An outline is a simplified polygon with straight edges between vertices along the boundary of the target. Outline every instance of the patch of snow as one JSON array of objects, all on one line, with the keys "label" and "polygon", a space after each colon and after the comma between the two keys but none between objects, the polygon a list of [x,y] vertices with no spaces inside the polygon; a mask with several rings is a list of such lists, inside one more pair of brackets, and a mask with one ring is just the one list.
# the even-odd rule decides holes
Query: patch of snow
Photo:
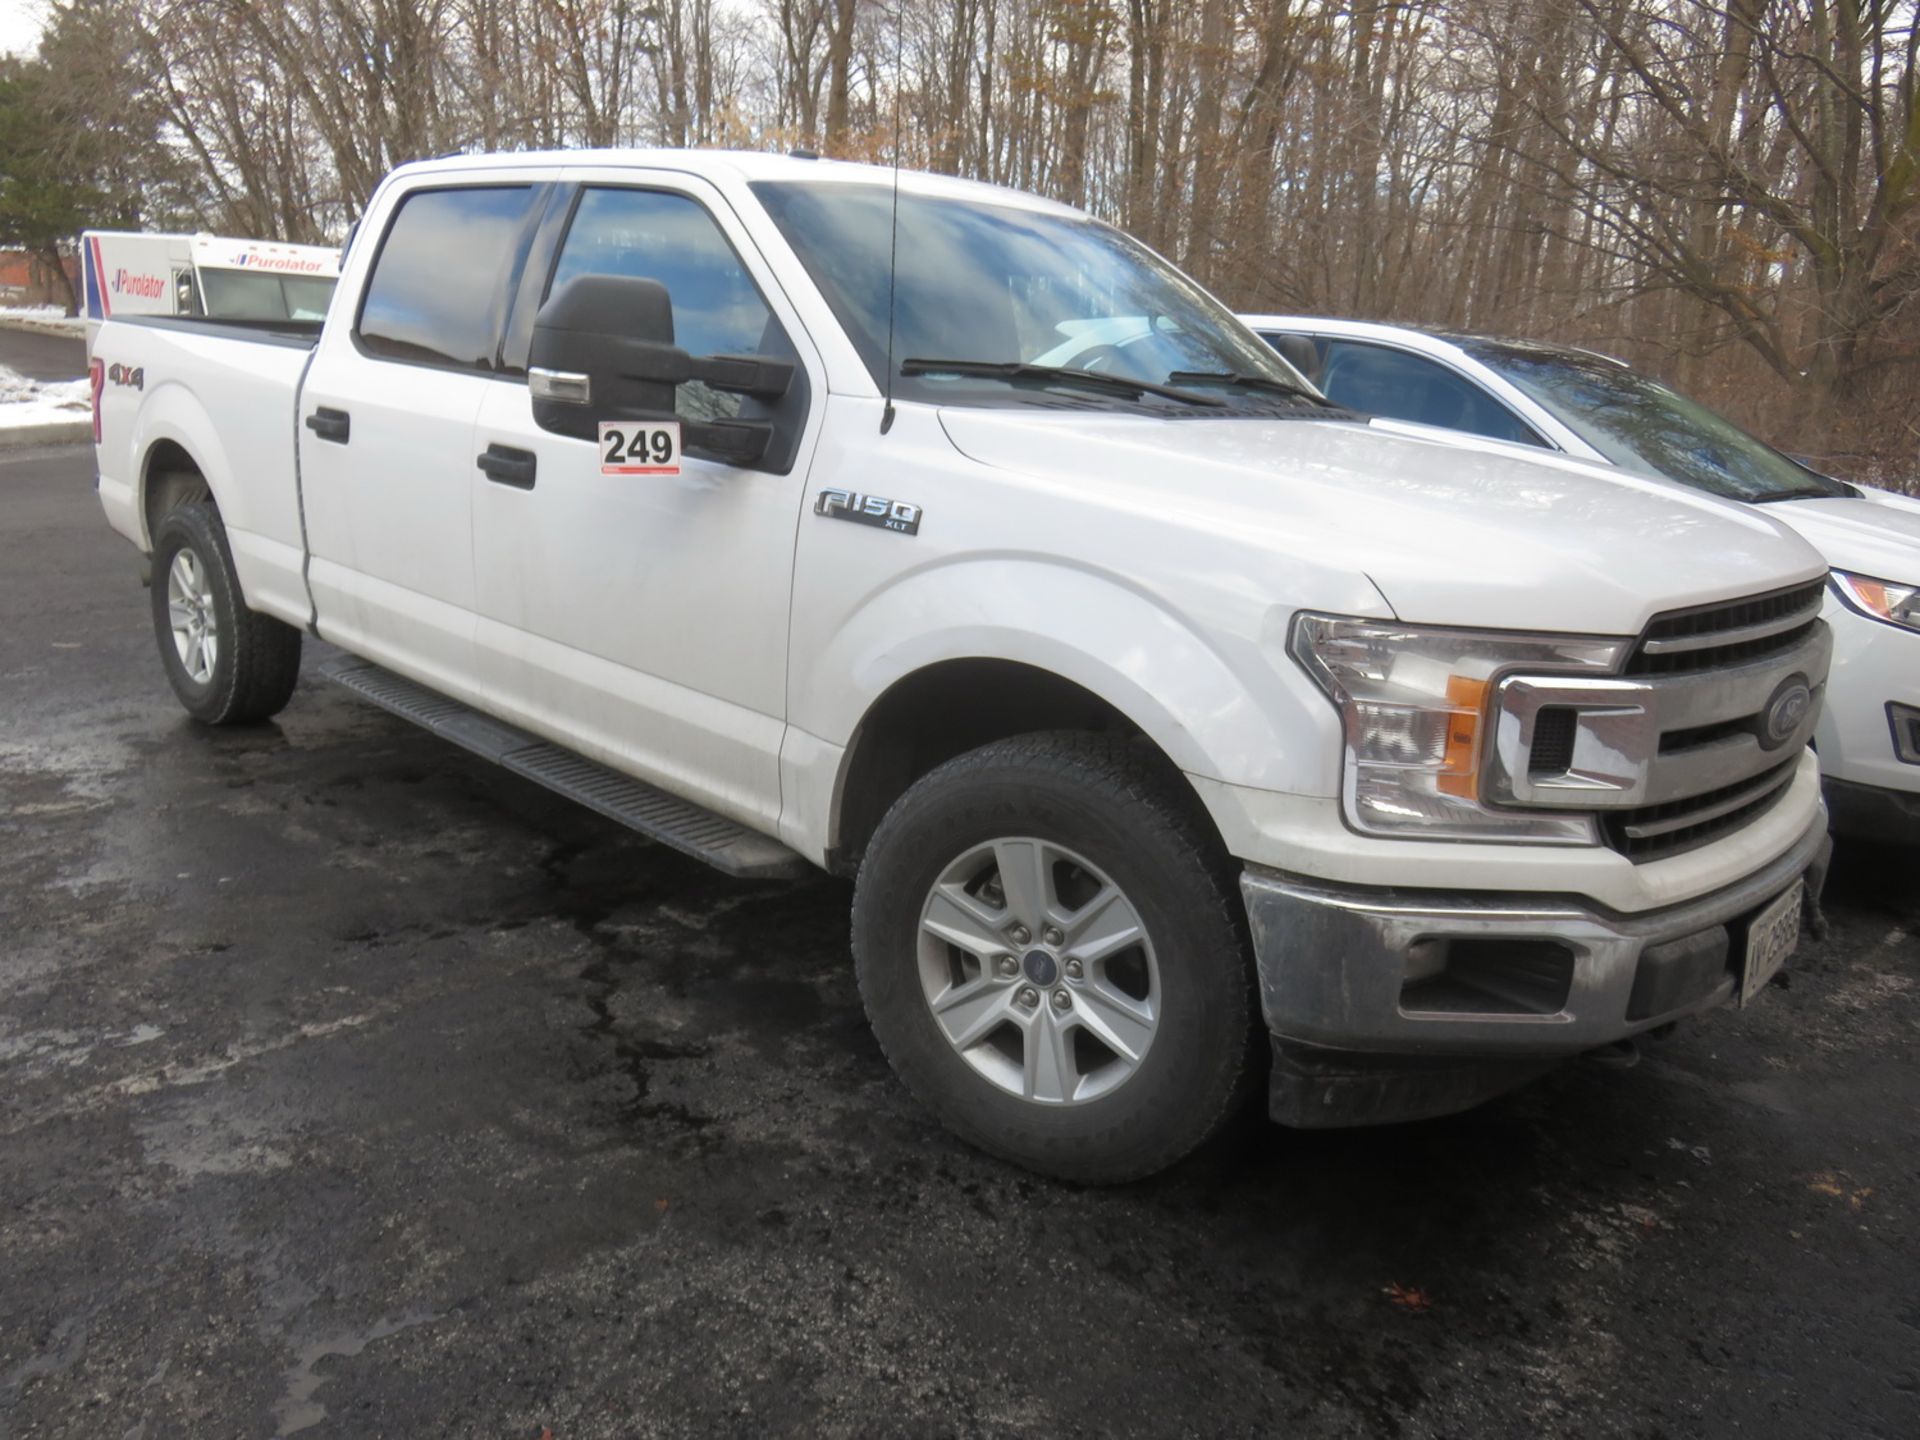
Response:
[{"label": "patch of snow", "polygon": [[0,364],[0,428],[35,425],[85,417],[91,413],[90,381],[84,378],[64,382],[43,383],[21,375]]},{"label": "patch of snow", "polygon": [[84,334],[87,325],[86,316],[68,316],[62,307],[42,305],[22,307],[0,307],[0,324],[15,328],[55,333]]}]

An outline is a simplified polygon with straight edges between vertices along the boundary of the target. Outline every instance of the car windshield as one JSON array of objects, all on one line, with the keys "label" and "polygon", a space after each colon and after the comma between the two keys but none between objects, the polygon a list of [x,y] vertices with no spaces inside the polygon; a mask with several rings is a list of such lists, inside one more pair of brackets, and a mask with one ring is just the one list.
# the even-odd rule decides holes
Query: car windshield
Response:
[{"label": "car windshield", "polygon": [[200,273],[204,307],[209,317],[229,319],[323,321],[336,281],[331,277],[291,276],[262,271],[204,268]]},{"label": "car windshield", "polygon": [[1461,346],[1533,397],[1613,463],[1642,474],[1676,480],[1725,498],[1754,502],[1852,495],[1848,485],[1810,470],[1700,404],[1606,357],[1469,339]]},{"label": "car windshield", "polygon": [[[889,186],[830,182],[757,182],[753,189],[824,294],[878,385],[884,383],[888,352],[889,256],[895,253],[893,361],[895,395],[944,404],[1126,406],[1209,414],[1260,413],[1322,404],[1293,371],[1199,286],[1122,232],[1089,219],[1031,208],[901,193],[895,250],[892,190]],[[1053,384],[1037,370],[983,374],[986,366],[1051,367],[1165,388],[1177,374],[1178,386],[1213,404],[1183,406],[1174,396],[1119,385]],[[969,374],[926,366],[932,361],[972,362]]]}]

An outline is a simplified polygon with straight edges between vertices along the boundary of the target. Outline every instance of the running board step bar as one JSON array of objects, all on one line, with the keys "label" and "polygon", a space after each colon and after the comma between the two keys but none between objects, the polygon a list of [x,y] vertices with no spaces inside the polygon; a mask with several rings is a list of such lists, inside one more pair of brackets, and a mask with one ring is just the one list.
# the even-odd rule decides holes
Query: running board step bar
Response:
[{"label": "running board step bar", "polygon": [[812,870],[804,858],[783,844],[622,773],[497,720],[415,682],[354,656],[342,654],[319,665],[319,674],[397,716],[655,840],[740,878],[795,878]]}]

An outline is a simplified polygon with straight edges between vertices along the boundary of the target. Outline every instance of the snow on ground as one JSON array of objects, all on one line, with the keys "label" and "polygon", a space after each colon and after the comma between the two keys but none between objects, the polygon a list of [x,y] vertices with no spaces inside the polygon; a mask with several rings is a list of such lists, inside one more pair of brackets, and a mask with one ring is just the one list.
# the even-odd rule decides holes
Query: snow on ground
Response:
[{"label": "snow on ground", "polygon": [[0,306],[0,323],[17,328],[76,334],[84,333],[87,322],[85,316],[68,316],[62,308],[55,306]]},{"label": "snow on ground", "polygon": [[84,378],[58,383],[42,383],[20,375],[4,365],[0,365],[0,429],[80,419],[91,415],[90,381]]}]

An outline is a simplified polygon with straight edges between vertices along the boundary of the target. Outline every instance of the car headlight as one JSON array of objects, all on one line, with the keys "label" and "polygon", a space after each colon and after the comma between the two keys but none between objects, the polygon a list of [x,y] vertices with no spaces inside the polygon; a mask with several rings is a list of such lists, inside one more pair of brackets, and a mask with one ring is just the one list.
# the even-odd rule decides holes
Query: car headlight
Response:
[{"label": "car headlight", "polygon": [[1497,680],[1514,669],[1551,673],[1615,671],[1631,641],[1619,639],[1422,628],[1388,621],[1303,613],[1295,617],[1290,645],[1294,657],[1329,695],[1342,715],[1346,746],[1342,802],[1348,823],[1363,833],[1400,837],[1572,844],[1597,844],[1595,822],[1585,814],[1492,808],[1482,801],[1481,770],[1491,736],[1489,709]]},{"label": "car headlight", "polygon": [[1837,570],[1830,571],[1832,582],[1843,600],[1852,608],[1872,618],[1904,628],[1920,630],[1920,586],[1900,584]]}]

